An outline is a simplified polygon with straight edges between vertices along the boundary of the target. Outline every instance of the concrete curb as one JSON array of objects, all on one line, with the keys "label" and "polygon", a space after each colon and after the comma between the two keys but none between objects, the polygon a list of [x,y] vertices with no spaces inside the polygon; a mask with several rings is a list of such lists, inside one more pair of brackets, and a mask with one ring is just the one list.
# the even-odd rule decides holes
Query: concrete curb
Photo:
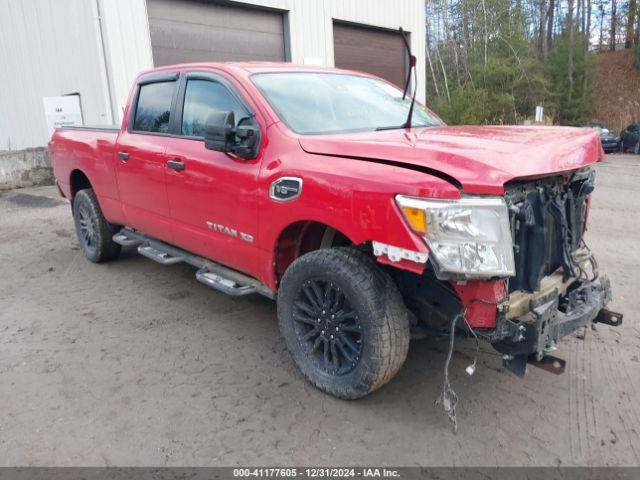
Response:
[{"label": "concrete curb", "polygon": [[50,158],[47,149],[43,147],[12,151],[0,151],[0,191],[23,187],[46,185],[52,185],[54,181]]}]

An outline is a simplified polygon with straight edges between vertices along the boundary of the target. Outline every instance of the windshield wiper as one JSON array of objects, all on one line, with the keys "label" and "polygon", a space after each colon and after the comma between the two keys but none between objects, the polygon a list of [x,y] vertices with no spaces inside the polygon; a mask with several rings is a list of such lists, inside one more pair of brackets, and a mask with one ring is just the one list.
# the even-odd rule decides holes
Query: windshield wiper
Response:
[{"label": "windshield wiper", "polygon": [[404,43],[409,59],[409,67],[403,91],[402,99],[404,102],[411,82],[411,74],[414,73],[414,81],[412,98],[409,109],[407,119],[402,125],[377,127],[375,131],[399,129],[410,129],[412,126],[412,120],[417,88],[417,75],[415,67],[416,65],[416,57],[412,55],[409,43],[402,27],[399,27],[399,31]]},{"label": "windshield wiper", "polygon": [[405,99],[411,79],[411,73],[414,72],[414,81],[412,98],[407,118],[404,124],[404,128],[411,128],[411,125],[417,89],[416,57],[412,54],[411,49],[406,36],[401,26],[399,27],[399,31],[404,43],[409,59],[409,70],[408,70],[402,99]]},{"label": "windshield wiper", "polygon": [[407,128],[406,124],[402,124],[402,125],[391,126],[387,126],[379,127],[375,128],[375,131],[393,130],[398,129],[416,128],[429,127],[433,127],[437,125],[431,124],[424,124],[412,125],[408,127]]},{"label": "windshield wiper", "polygon": [[375,128],[375,131],[391,130],[398,129],[402,129],[406,128],[405,124],[401,125],[391,126],[387,126],[379,127]]}]

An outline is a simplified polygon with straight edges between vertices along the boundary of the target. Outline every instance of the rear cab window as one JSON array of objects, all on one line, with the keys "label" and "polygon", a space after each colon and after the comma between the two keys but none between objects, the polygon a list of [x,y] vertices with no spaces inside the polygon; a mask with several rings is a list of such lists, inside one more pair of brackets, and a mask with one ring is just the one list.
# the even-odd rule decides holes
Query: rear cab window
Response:
[{"label": "rear cab window", "polygon": [[172,103],[177,83],[176,81],[166,81],[151,83],[141,85],[138,95],[135,112],[133,126],[132,130],[139,132],[162,133],[169,133],[171,110]]}]

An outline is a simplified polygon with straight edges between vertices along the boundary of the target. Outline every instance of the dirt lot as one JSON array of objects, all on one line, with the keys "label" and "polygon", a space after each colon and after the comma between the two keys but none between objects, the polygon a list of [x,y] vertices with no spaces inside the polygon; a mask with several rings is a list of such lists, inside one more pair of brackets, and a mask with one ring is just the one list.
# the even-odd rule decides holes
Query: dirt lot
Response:
[{"label": "dirt lot", "polygon": [[612,155],[600,167],[587,239],[614,286],[614,308],[626,313],[624,325],[618,329],[602,326],[567,339],[556,353],[569,361],[566,374],[557,376],[532,367],[523,381],[500,371],[500,357],[485,347],[476,374],[469,378],[463,370],[471,361],[473,342],[459,341],[452,366],[452,382],[460,397],[458,435],[453,435],[444,412],[432,406],[441,386],[447,339],[413,341],[407,362],[394,381],[366,399],[353,402],[336,400],[312,388],[298,373],[278,337],[274,303],[258,296],[233,299],[197,283],[191,266],[163,267],[127,250],[120,261],[104,265],[90,264],[79,251],[68,206],[51,187],[16,190],[0,198],[0,465],[178,465],[293,464],[352,465],[640,465],[640,344],[638,276],[640,269],[640,156]]}]

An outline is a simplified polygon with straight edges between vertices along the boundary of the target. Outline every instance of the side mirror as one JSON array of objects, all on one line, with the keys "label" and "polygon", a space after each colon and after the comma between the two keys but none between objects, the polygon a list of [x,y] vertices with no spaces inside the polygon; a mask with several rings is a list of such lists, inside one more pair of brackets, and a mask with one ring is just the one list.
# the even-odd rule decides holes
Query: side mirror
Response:
[{"label": "side mirror", "polygon": [[254,124],[242,125],[244,120],[249,120],[253,117],[248,117],[241,119],[237,128],[235,125],[235,118],[233,110],[226,112],[215,112],[209,115],[206,122],[204,140],[206,149],[223,152],[229,152],[234,154],[241,158],[248,159],[256,158],[259,145],[259,130]]},{"label": "side mirror", "polygon": [[235,134],[235,118],[233,110],[226,112],[215,112],[210,114],[206,122],[204,140],[206,149],[223,152],[231,152],[233,147]]}]

